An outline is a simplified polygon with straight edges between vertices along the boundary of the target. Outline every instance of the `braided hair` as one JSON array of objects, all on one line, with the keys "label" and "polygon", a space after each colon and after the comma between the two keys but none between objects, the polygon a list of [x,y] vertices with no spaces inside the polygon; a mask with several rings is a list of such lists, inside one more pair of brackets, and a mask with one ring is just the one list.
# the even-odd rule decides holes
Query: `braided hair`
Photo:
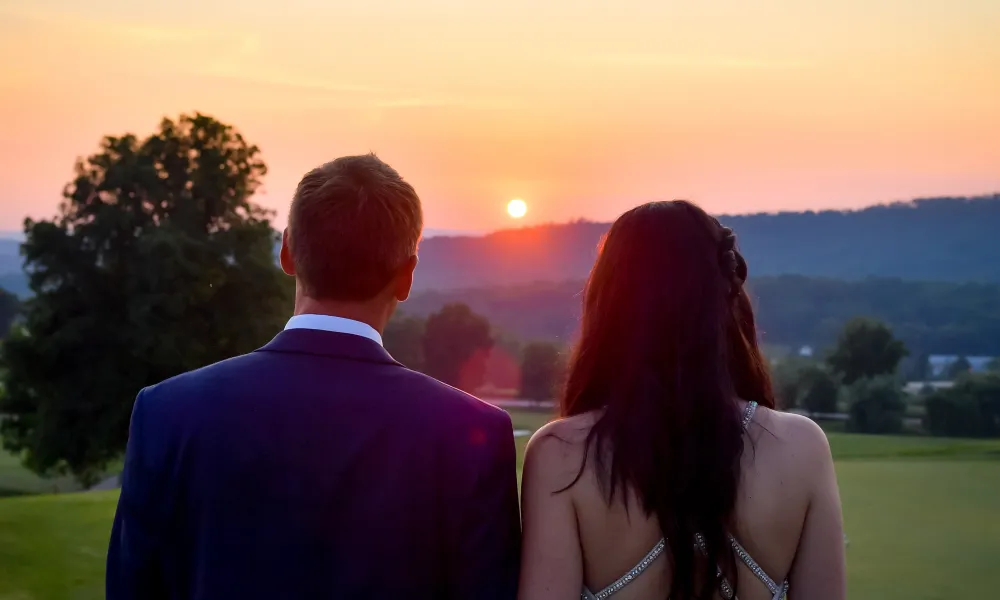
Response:
[{"label": "braided hair", "polygon": [[748,269],[746,261],[736,247],[736,236],[732,229],[719,225],[720,231],[719,254],[720,265],[730,284],[729,295],[732,299],[737,297],[742,289],[748,275]]}]

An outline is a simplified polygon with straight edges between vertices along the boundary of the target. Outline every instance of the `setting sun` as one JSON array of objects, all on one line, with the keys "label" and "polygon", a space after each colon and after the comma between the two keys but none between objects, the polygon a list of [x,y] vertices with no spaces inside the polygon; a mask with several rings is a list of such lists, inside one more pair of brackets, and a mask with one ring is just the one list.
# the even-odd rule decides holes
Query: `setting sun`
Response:
[{"label": "setting sun", "polygon": [[507,206],[507,213],[513,218],[521,218],[527,213],[527,205],[522,199],[512,199]]}]

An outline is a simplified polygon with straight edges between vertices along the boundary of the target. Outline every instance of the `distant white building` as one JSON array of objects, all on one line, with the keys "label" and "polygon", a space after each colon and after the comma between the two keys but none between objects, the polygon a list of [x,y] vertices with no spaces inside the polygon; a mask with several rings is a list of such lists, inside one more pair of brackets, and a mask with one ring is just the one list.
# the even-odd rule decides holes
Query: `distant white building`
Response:
[{"label": "distant white building", "polygon": [[802,357],[812,357],[814,353],[813,347],[808,345],[800,347],[798,354]]},{"label": "distant white building", "polygon": [[[958,355],[929,355],[928,360],[930,368],[930,375],[934,378],[945,376],[949,370],[961,357]],[[983,372],[987,370],[994,357],[988,356],[967,356],[965,357],[969,364],[973,373]]]},{"label": "distant white building", "polygon": [[921,381],[912,381],[914,382],[909,382],[904,385],[904,391],[908,394],[918,396],[922,394],[926,391],[936,391],[950,388],[954,386],[954,381],[929,381],[925,382]]}]

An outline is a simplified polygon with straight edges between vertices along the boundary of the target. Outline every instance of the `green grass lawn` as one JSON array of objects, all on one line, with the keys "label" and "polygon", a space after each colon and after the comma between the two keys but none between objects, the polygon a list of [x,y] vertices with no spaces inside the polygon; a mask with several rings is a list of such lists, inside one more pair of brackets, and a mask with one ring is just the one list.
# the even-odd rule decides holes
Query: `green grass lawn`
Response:
[{"label": "green grass lawn", "polygon": [[[848,551],[849,598],[867,600],[943,600],[995,597],[1000,585],[1000,445],[1000,441],[959,441],[910,436],[868,436],[829,432],[842,494],[846,528],[850,541]],[[103,597],[103,560],[117,495],[113,492],[0,498],[0,600],[94,600]],[[0,489],[46,491],[46,481],[34,479],[0,453]],[[511,411],[515,428],[534,430],[547,420],[547,414],[529,411]],[[522,451],[527,438],[518,439],[518,447]]]},{"label": "green grass lawn", "polygon": [[[45,494],[62,494],[82,491],[80,484],[70,476],[40,477],[23,466],[19,458],[0,449],[0,498],[10,496]],[[115,461],[109,467],[104,477],[114,475],[120,472],[122,465],[121,461]]]},{"label": "green grass lawn", "polygon": [[1000,584],[1000,461],[957,461],[910,459],[906,460],[847,460],[837,462],[846,529],[850,542],[847,551],[850,598],[893,600],[950,600],[997,597]]},{"label": "green grass lawn", "polygon": [[39,477],[22,466],[19,457],[0,450],[0,497],[27,494],[49,494],[79,491],[80,487],[72,478],[68,477],[49,478],[45,479]]},{"label": "green grass lawn", "polygon": [[103,588],[104,561],[117,497],[117,492],[96,492],[55,495],[8,497],[0,500],[0,600],[96,600],[104,597]]}]

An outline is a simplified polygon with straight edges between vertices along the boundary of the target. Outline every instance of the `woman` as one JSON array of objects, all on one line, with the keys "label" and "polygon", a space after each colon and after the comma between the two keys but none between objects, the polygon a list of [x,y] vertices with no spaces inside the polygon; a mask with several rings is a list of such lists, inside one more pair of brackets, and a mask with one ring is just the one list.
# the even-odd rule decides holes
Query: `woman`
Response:
[{"label": "woman", "polygon": [[845,598],[844,549],[840,503],[830,450],[824,432],[809,419],[775,411],[767,368],[759,350],[751,303],[743,287],[748,271],[730,230],[689,202],[648,203],[624,214],[612,225],[586,287],[580,340],[574,354],[561,407],[562,418],[537,431],[528,445],[523,472],[523,549],[520,600],[601,599],[630,600],[723,598],[837,600]]}]

